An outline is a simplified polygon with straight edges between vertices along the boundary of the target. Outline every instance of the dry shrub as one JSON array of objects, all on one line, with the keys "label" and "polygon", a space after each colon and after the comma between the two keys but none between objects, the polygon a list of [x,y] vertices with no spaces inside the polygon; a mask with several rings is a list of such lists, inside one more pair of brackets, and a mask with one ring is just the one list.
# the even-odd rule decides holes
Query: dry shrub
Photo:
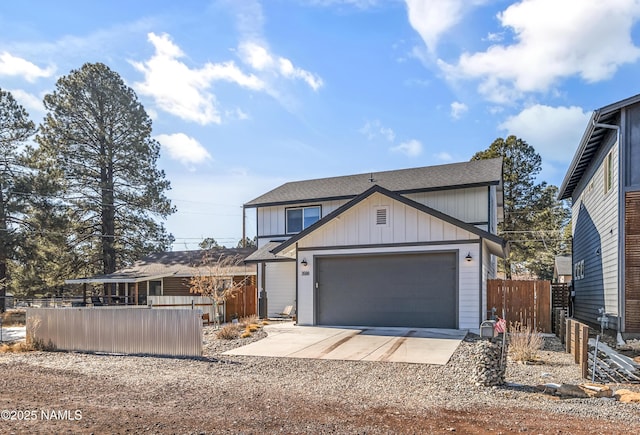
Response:
[{"label": "dry shrub", "polygon": [[231,340],[239,338],[239,329],[237,325],[228,323],[223,326],[217,331],[216,336],[218,339]]},{"label": "dry shrub", "polygon": [[534,362],[537,360],[538,352],[542,347],[544,343],[544,340],[541,334],[534,331],[532,327],[523,325],[519,322],[514,323],[510,322],[509,327],[509,354],[513,360],[523,362]]},{"label": "dry shrub", "polygon": [[256,332],[259,328],[259,326],[255,324],[249,324],[251,325],[247,325],[245,329],[250,332]]},{"label": "dry shrub", "polygon": [[251,325],[257,324],[259,323],[259,319],[256,315],[252,315],[250,316],[244,317],[240,319],[239,323],[244,327]]},{"label": "dry shrub", "polygon": [[250,333],[247,329],[246,331],[242,333],[241,338],[247,338],[252,336],[251,331]]},{"label": "dry shrub", "polygon": [[34,338],[36,339],[32,339],[30,343],[24,343],[26,348],[25,351],[33,350],[40,351],[44,351],[51,352],[56,350],[57,348],[54,343],[50,340],[47,342],[38,338]]},{"label": "dry shrub", "polygon": [[264,325],[269,325],[269,322],[265,320],[266,321],[262,321],[261,323],[264,327]]},{"label": "dry shrub", "polygon": [[16,342],[9,344],[2,344],[0,347],[0,353],[28,352],[31,351],[55,351],[56,349],[55,345],[50,341],[46,343],[42,340],[36,340],[30,344],[23,341]]}]

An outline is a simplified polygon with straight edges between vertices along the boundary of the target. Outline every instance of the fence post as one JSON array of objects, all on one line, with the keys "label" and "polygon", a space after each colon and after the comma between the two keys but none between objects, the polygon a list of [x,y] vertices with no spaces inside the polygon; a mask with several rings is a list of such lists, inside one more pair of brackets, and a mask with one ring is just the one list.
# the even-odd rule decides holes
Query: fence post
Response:
[{"label": "fence post", "polygon": [[572,319],[567,318],[565,324],[566,322],[565,337],[566,340],[565,345],[566,351],[567,353],[571,353],[572,333],[573,328],[572,327]]},{"label": "fence post", "polygon": [[580,323],[575,321],[573,325],[574,329],[574,349],[573,347],[574,355],[574,359],[576,364],[580,364],[581,345],[580,338]]},{"label": "fence post", "polygon": [[566,314],[564,309],[560,309],[559,312],[559,317],[560,319],[558,323],[559,328],[560,340],[563,345],[566,341],[566,324],[565,320],[566,318]]},{"label": "fence post", "polygon": [[581,326],[581,345],[579,349],[580,351],[580,355],[582,374],[582,378],[588,378],[588,339],[589,327],[583,323]]}]

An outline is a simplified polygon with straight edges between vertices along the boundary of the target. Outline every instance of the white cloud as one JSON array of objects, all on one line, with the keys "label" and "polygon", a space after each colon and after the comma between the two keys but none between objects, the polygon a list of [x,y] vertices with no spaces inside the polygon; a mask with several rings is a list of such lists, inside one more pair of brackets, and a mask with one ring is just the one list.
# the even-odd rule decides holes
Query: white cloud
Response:
[{"label": "white cloud", "polygon": [[468,107],[466,104],[459,102],[455,101],[450,104],[451,110],[451,114],[452,118],[457,119],[459,119],[462,115],[468,111]]},{"label": "white cloud", "polygon": [[419,156],[422,152],[423,147],[420,141],[413,139],[402,143],[394,147],[390,148],[391,151],[396,152],[402,153],[410,157],[415,157]]},{"label": "white cloud", "polygon": [[444,162],[451,162],[454,160],[453,159],[452,155],[448,153],[443,151],[436,154],[433,156],[438,160]]},{"label": "white cloud", "polygon": [[503,40],[504,38],[504,34],[503,32],[495,33],[489,32],[484,40],[486,40],[492,42],[499,42]]},{"label": "white cloud", "polygon": [[367,137],[367,139],[372,140],[376,139],[378,137],[382,137],[388,141],[392,143],[395,139],[395,132],[390,128],[383,126],[379,120],[372,121],[367,121],[363,127],[358,131]]},{"label": "white cloud", "polygon": [[564,163],[569,163],[581,139],[582,135],[590,117],[590,113],[585,112],[578,106],[564,107],[552,107],[538,104],[525,109],[518,114],[510,117],[500,124],[499,128],[524,140],[536,150],[545,161],[552,161]]},{"label": "white cloud", "polygon": [[355,7],[359,9],[368,9],[376,6],[381,2],[378,0],[308,0],[310,4],[320,6],[326,7],[346,5]]},{"label": "white cloud", "polygon": [[437,0],[433,1],[417,0],[405,0],[407,5],[408,16],[410,24],[422,38],[428,49],[433,54],[436,50],[437,44],[442,35],[458,24],[466,12],[475,6],[486,2],[488,0]]},{"label": "white cloud", "polygon": [[490,101],[502,104],[510,102],[530,92],[546,92],[563,78],[578,76],[587,82],[596,82],[610,78],[621,65],[634,62],[640,58],[640,48],[634,45],[631,34],[634,25],[640,17],[640,0],[621,0],[605,2],[598,0],[524,0],[511,5],[497,16],[503,28],[513,34],[513,44],[493,45],[483,52],[463,53],[455,65],[438,61],[440,66],[450,79],[480,79],[479,91]]},{"label": "white cloud", "polygon": [[170,158],[178,161],[185,165],[198,164],[211,159],[211,155],[209,153],[197,140],[182,133],[178,133],[174,134],[161,134],[156,136],[155,138],[168,153]]},{"label": "white cloud", "polygon": [[167,34],[157,35],[149,32],[148,38],[155,48],[155,53],[149,60],[142,62],[131,62],[136,69],[144,74],[146,80],[133,84],[140,94],[152,97],[161,109],[188,121],[192,121],[204,125],[211,123],[220,123],[221,119],[214,94],[208,91],[212,84],[217,81],[227,81],[252,90],[262,90],[265,85],[259,78],[252,74],[245,74],[231,61],[220,63],[207,63],[201,68],[191,68],[179,59],[185,56],[180,47],[173,43]]},{"label": "white cloud", "polygon": [[12,89],[10,91],[13,96],[19,104],[20,104],[26,109],[32,119],[35,115],[44,115],[46,112],[43,102],[43,98],[36,96],[21,89]]},{"label": "white cloud", "polygon": [[272,55],[264,44],[253,41],[244,41],[239,48],[239,54],[242,60],[256,70],[262,72],[266,72],[289,79],[301,79],[316,92],[324,84],[320,77],[306,70],[294,66],[292,61],[286,58]]},{"label": "white cloud", "polygon": [[51,66],[43,69],[29,61],[19,57],[14,56],[8,52],[5,51],[0,54],[0,76],[22,76],[29,82],[34,82],[39,78],[44,78],[51,77],[55,71],[55,67]]},{"label": "white cloud", "polygon": [[239,108],[236,108],[232,110],[226,110],[225,113],[225,118],[229,120],[246,120],[250,119],[250,115],[243,111]]}]

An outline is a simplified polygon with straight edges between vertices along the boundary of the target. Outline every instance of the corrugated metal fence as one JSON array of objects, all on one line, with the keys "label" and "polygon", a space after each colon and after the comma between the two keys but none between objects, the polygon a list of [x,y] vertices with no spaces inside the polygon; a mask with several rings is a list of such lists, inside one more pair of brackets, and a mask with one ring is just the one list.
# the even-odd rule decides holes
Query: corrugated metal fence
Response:
[{"label": "corrugated metal fence", "polygon": [[47,343],[51,341],[57,349],[71,351],[178,356],[202,356],[202,323],[200,310],[169,309],[157,310],[140,308],[28,308],[26,314],[26,328],[28,334]]},{"label": "corrugated metal fence", "polygon": [[[213,301],[211,298],[200,296],[148,296],[147,303],[154,309],[200,309],[203,314],[209,314],[210,319],[215,319],[215,310]],[[224,319],[224,304],[218,307],[220,319]]]}]

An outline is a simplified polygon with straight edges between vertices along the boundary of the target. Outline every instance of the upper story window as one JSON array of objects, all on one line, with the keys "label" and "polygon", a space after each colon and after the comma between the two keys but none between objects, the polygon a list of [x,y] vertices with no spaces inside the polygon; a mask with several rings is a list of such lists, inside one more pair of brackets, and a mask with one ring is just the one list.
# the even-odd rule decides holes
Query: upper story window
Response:
[{"label": "upper story window", "polygon": [[320,206],[312,206],[310,207],[290,208],[286,210],[286,234],[298,233],[320,220],[321,210]]},{"label": "upper story window", "polygon": [[604,194],[608,193],[611,189],[613,184],[613,164],[612,151],[606,157],[604,163]]}]

